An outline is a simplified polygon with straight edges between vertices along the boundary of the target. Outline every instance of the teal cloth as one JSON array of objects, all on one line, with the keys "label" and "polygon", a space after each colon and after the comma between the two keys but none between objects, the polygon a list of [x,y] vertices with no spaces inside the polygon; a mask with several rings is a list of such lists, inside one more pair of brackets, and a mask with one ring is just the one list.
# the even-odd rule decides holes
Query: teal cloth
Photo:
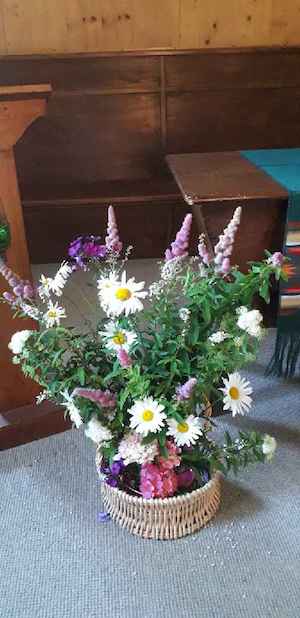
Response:
[{"label": "teal cloth", "polygon": [[[249,150],[240,151],[248,160],[264,171],[289,191],[289,202],[287,216],[286,232],[299,231],[300,217],[300,148],[287,149]],[[300,310],[299,306],[285,313],[281,302],[277,324],[277,336],[274,354],[269,366],[269,372],[278,376],[293,377],[300,355]],[[300,247],[291,247],[288,242],[283,252],[290,258],[294,273],[287,282],[282,282],[280,287],[281,301],[288,295],[299,297],[300,277]]]},{"label": "teal cloth", "polygon": [[300,148],[293,148],[291,149],[250,150],[241,151],[241,154],[258,167],[265,171],[290,192],[300,192]]}]

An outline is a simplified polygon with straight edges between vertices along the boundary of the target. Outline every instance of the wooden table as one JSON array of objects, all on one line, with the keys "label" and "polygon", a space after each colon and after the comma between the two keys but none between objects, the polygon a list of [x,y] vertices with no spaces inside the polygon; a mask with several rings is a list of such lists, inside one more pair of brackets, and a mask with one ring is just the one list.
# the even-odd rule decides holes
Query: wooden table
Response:
[{"label": "wooden table", "polygon": [[197,233],[205,231],[212,246],[217,242],[218,236],[229,221],[235,208],[239,205],[243,206],[241,229],[237,236],[232,260],[245,269],[249,260],[258,260],[263,258],[265,249],[273,251],[282,249],[288,199],[288,193],[282,186],[250,162],[238,152],[217,152],[215,153],[198,153],[171,155],[167,156],[167,162],[179,186],[186,203],[191,206],[197,225]]}]

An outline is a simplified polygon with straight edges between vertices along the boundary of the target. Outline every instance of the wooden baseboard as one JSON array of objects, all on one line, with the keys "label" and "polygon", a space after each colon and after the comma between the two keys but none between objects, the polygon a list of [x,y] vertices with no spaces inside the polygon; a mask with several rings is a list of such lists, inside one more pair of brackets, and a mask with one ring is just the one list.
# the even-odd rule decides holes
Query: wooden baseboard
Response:
[{"label": "wooden baseboard", "polygon": [[33,405],[29,405],[4,412],[0,416],[0,450],[4,450],[61,432],[71,428],[71,422],[64,418],[64,409],[44,401],[40,406]]}]

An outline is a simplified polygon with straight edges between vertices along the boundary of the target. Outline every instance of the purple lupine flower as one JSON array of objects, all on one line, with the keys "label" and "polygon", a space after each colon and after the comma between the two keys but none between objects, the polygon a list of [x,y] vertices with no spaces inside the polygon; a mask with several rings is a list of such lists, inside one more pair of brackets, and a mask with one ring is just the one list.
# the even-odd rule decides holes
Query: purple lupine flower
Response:
[{"label": "purple lupine flower", "polygon": [[204,234],[203,234],[199,236],[198,250],[198,254],[202,261],[205,265],[209,265],[211,261],[211,257],[207,248]]},{"label": "purple lupine flower", "polygon": [[176,388],[176,396],[178,401],[182,401],[190,399],[193,393],[193,391],[197,383],[197,379],[195,378],[191,378],[182,385]]},{"label": "purple lupine flower", "polygon": [[111,204],[108,209],[107,235],[105,239],[107,250],[117,255],[121,253],[123,245],[119,237],[119,233],[115,214],[114,209]]},{"label": "purple lupine flower", "polygon": [[77,396],[85,398],[99,405],[104,408],[114,408],[116,404],[116,395],[109,390],[103,391],[98,389],[83,388],[79,387],[74,389],[72,396]]},{"label": "purple lupine flower", "polygon": [[171,247],[167,249],[165,253],[165,257],[166,261],[170,261],[172,259],[176,257],[184,257],[188,256],[188,251],[189,239],[191,231],[192,223],[192,214],[190,213],[186,215],[181,227],[176,236],[175,241],[171,243]]},{"label": "purple lupine flower", "polygon": [[98,513],[98,522],[101,523],[105,523],[109,521],[110,521],[111,517],[109,514],[109,513],[103,511],[102,513],[102,511]]},{"label": "purple lupine flower", "polygon": [[110,476],[106,478],[105,481],[109,486],[113,487],[117,487],[118,483],[118,481],[115,477],[111,476]]},{"label": "purple lupine flower", "polygon": [[275,267],[281,267],[284,261],[284,255],[280,252],[276,252],[272,254],[268,260],[268,263],[273,265]]},{"label": "purple lupine flower", "polygon": [[241,214],[241,207],[238,207],[234,212],[233,216],[227,227],[224,229],[223,234],[219,235],[219,240],[214,249],[215,253],[215,257],[216,271],[221,273],[225,275],[229,273],[231,269],[230,262],[230,257],[232,253],[235,236],[240,222]]},{"label": "purple lupine flower", "polygon": [[123,368],[128,368],[132,366],[133,362],[131,358],[125,350],[124,348],[120,348],[117,355],[120,363]]}]

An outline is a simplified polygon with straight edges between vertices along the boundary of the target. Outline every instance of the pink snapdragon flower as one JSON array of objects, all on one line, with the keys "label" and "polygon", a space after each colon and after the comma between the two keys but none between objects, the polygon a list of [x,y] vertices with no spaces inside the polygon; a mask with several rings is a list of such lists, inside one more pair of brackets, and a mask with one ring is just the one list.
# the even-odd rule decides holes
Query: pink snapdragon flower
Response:
[{"label": "pink snapdragon flower", "polygon": [[180,465],[181,461],[180,455],[181,451],[172,441],[168,440],[165,445],[168,452],[168,458],[160,457],[158,459],[158,463],[160,467],[163,471],[171,470]]},{"label": "pink snapdragon flower", "polygon": [[105,239],[107,250],[118,255],[121,253],[123,245],[121,241],[120,241],[117,223],[115,214],[114,209],[111,204],[108,209],[107,235]]},{"label": "pink snapdragon flower", "polygon": [[98,389],[83,388],[79,387],[74,389],[72,396],[77,396],[85,398],[99,405],[104,408],[114,408],[116,405],[116,395],[109,390],[103,391]]},{"label": "pink snapdragon flower", "polygon": [[193,391],[196,386],[197,382],[197,378],[191,378],[182,385],[176,388],[176,397],[178,401],[182,401],[190,399],[192,395]]},{"label": "pink snapdragon flower", "polygon": [[131,358],[123,347],[118,350],[117,356],[120,363],[123,368],[128,368],[132,366],[133,362]]},{"label": "pink snapdragon flower", "polygon": [[207,266],[209,265],[212,259],[207,248],[207,247],[204,234],[201,234],[199,238],[198,249],[198,253],[200,258],[203,263]]},{"label": "pink snapdragon flower", "polygon": [[186,216],[179,231],[178,232],[175,241],[171,243],[171,248],[168,248],[165,253],[165,257],[166,261],[171,260],[176,257],[184,257],[188,256],[188,252],[189,240],[191,231],[192,223],[192,214],[190,213],[186,215]]},{"label": "pink snapdragon flower", "polygon": [[178,486],[177,477],[173,469],[169,470],[164,470],[156,464],[148,463],[142,465],[141,469],[140,484],[140,490],[143,497],[147,499],[154,498],[164,498],[172,496],[176,493]]},{"label": "pink snapdragon flower", "polygon": [[230,257],[232,253],[235,237],[240,223],[241,215],[241,207],[238,207],[234,212],[233,216],[227,227],[224,229],[223,234],[219,235],[219,240],[217,244],[214,249],[215,253],[215,257],[216,271],[226,275],[230,272],[231,268],[230,261]]}]

